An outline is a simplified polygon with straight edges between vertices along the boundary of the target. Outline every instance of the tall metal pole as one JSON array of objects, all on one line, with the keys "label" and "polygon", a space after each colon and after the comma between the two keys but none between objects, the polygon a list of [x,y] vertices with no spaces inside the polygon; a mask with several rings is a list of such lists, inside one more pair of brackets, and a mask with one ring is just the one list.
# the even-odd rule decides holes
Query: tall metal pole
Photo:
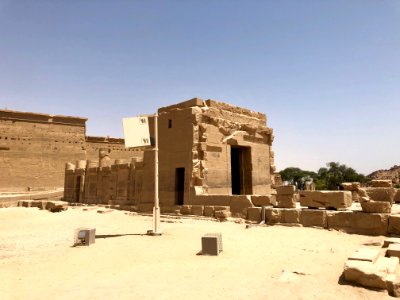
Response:
[{"label": "tall metal pole", "polygon": [[157,112],[154,116],[154,136],[155,140],[154,153],[155,154],[154,161],[154,197],[153,220],[153,230],[148,231],[148,234],[153,235],[161,235],[162,233],[160,230],[160,216],[159,197],[159,193],[158,195],[159,190],[158,183],[159,183],[158,160],[158,151],[159,153],[158,144],[158,116]]}]

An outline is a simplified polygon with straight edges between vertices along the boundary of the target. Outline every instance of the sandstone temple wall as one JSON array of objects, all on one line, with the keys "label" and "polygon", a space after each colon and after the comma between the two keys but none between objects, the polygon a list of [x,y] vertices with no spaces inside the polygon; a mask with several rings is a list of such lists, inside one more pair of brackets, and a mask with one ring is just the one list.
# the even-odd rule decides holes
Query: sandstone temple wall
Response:
[{"label": "sandstone temple wall", "polygon": [[10,191],[31,188],[50,188],[63,186],[65,161],[73,161],[85,158],[85,125],[86,119],[73,117],[59,116],[55,116],[44,114],[27,113],[5,110],[0,110],[0,190],[5,190]]},{"label": "sandstone temple wall", "polygon": [[134,157],[140,158],[144,155],[142,150],[125,149],[123,139],[104,137],[96,137],[86,136],[86,118],[4,110],[0,110],[0,191],[20,191],[30,189],[34,190],[41,189],[50,189],[64,186],[65,162],[75,162],[80,160],[99,161],[99,149],[106,149],[111,160],[124,160],[128,162]]}]

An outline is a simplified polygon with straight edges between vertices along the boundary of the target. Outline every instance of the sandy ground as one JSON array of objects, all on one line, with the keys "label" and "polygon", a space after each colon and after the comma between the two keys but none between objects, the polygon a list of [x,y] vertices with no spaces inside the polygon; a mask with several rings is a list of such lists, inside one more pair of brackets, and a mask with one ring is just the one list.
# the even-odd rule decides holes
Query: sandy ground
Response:
[{"label": "sandy ground", "polygon": [[[121,211],[114,211],[103,214],[97,213],[98,208],[92,207],[85,211],[81,206],[61,213],[52,213],[34,208],[0,208],[0,299],[393,299],[385,293],[347,285],[340,280],[344,262],[361,244],[372,240],[383,239],[311,228],[276,226],[245,228],[245,224],[188,219],[163,219],[162,228],[164,233],[160,238],[143,235],[152,225],[151,218]],[[222,232],[224,251],[218,256],[206,256],[196,255],[201,249],[201,235],[210,232]],[[96,227],[96,243],[88,247],[72,247],[74,228],[83,227]]]}]

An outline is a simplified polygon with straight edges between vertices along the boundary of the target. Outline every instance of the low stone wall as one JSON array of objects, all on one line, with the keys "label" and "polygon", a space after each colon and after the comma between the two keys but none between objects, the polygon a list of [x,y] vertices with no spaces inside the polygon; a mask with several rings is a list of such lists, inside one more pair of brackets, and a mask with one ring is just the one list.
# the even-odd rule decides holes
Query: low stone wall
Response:
[{"label": "low stone wall", "polygon": [[185,205],[179,206],[161,206],[161,213],[172,213],[178,215],[188,215],[199,216],[210,217],[220,219],[225,219],[232,216],[230,206],[216,205]]},{"label": "low stone wall", "polygon": [[[365,213],[361,211],[332,211],[317,209],[298,208],[292,209],[287,209],[268,207],[265,212],[265,224],[272,225],[278,224],[309,227],[315,227],[338,230],[350,233],[376,236],[377,235],[400,234],[400,215],[394,215],[379,213]],[[256,207],[248,210],[247,220],[254,222],[261,222],[262,208]]]},{"label": "low stone wall", "polygon": [[18,206],[18,202],[22,200],[59,200],[62,198],[64,191],[61,189],[52,191],[33,192],[29,193],[9,194],[4,194],[0,195],[0,208],[13,207]]}]

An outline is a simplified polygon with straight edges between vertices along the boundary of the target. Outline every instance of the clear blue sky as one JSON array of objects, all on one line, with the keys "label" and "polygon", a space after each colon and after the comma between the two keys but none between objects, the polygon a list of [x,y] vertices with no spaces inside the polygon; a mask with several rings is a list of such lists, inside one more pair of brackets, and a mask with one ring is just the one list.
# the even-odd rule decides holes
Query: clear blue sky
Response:
[{"label": "clear blue sky", "polygon": [[366,173],[400,163],[400,0],[286,1],[83,1],[0,0],[0,108],[88,117],[88,135],[122,137],[121,118],[155,111],[159,107],[179,102],[196,96],[206,99],[211,98],[267,113],[268,125],[275,130],[274,148],[278,170],[292,165],[315,171],[329,161],[338,161],[353,167],[360,172]]}]

